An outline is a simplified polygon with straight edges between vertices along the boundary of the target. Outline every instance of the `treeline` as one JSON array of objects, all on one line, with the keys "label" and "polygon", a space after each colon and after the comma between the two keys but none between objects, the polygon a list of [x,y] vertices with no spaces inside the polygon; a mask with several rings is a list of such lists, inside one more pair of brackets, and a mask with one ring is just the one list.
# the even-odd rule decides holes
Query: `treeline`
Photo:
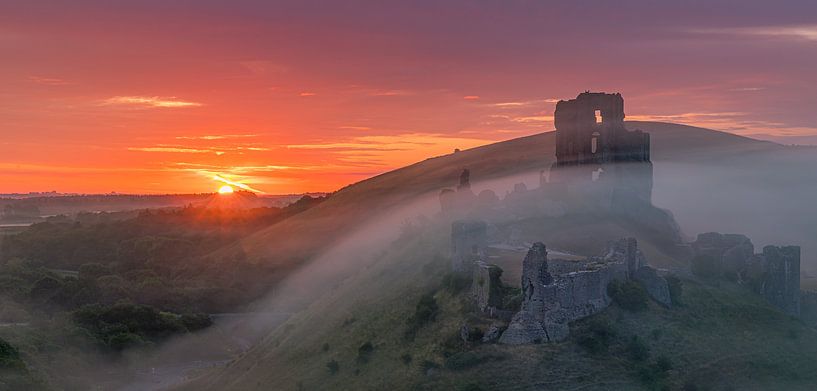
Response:
[{"label": "treeline", "polygon": [[146,210],[130,216],[121,214],[99,214],[79,215],[77,219],[57,218],[33,225],[21,233],[3,238],[0,254],[0,298],[17,303],[23,308],[52,316],[63,312],[101,347],[114,351],[157,343],[170,335],[198,330],[210,324],[208,313],[232,312],[266,293],[281,271],[247,258],[238,246],[215,257],[211,253],[236,242],[244,236],[319,204],[324,198],[305,197],[285,208],[258,208],[242,210],[225,210],[189,207],[175,210]]}]

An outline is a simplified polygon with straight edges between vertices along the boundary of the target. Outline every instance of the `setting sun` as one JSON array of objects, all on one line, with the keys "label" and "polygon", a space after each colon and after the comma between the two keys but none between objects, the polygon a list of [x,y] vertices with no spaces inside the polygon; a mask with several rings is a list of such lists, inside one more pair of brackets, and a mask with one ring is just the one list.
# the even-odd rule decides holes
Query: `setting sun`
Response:
[{"label": "setting sun", "polygon": [[233,187],[232,187],[228,185],[224,185],[219,188],[218,191],[219,194],[232,194],[234,191]]}]

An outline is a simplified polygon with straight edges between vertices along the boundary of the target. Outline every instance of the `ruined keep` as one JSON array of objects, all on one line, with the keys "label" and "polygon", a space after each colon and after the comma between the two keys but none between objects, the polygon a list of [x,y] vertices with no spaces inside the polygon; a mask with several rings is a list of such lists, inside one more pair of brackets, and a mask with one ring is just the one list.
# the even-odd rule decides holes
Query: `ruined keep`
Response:
[{"label": "ruined keep", "polygon": [[650,135],[639,130],[629,131],[624,124],[624,100],[620,94],[585,92],[570,100],[562,100],[557,103],[554,118],[556,130],[556,161],[551,167],[549,181],[555,183],[567,183],[578,186],[592,182],[596,182],[607,186],[596,186],[596,192],[606,192],[612,203],[635,198],[647,201],[651,200],[653,167],[650,158]]}]

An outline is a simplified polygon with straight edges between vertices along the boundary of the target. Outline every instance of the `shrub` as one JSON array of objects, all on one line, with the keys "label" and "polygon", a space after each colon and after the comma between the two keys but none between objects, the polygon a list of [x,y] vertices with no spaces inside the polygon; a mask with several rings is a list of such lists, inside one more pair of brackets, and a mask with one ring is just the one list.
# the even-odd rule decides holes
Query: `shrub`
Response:
[{"label": "shrub", "polygon": [[413,358],[410,354],[406,353],[406,354],[401,355],[401,360],[405,365],[409,365],[412,362]]},{"label": "shrub", "polygon": [[697,276],[706,279],[715,279],[719,277],[721,272],[720,269],[719,260],[713,256],[705,255],[699,255],[692,259],[691,266],[692,272]]},{"label": "shrub", "polygon": [[668,284],[671,301],[674,305],[682,305],[682,298],[683,284],[681,280],[677,276],[673,275],[669,275],[665,278]]},{"label": "shrub", "polygon": [[642,361],[646,360],[649,356],[649,347],[637,336],[633,336],[629,343],[628,342],[627,348],[630,358],[635,361]]},{"label": "shrub", "polygon": [[335,360],[333,359],[326,364],[326,366],[330,373],[332,375],[336,374],[339,370],[339,363]]},{"label": "shrub", "polygon": [[456,390],[461,391],[483,391],[486,389],[477,383],[468,383],[466,384],[461,386]]},{"label": "shrub", "polygon": [[458,294],[469,286],[471,282],[471,279],[459,273],[449,273],[443,276],[442,285],[443,289],[444,289],[453,295],[454,294]]},{"label": "shrub", "polygon": [[427,360],[423,360],[420,365],[420,369],[424,372],[426,372],[432,369],[436,369],[440,367],[441,366],[437,363],[433,361]]},{"label": "shrub", "polygon": [[406,320],[407,325],[407,329],[404,336],[411,341],[415,337],[418,330],[423,326],[436,318],[439,308],[435,298],[434,298],[432,294],[424,294],[419,300],[415,309],[415,313]]},{"label": "shrub", "polygon": [[85,279],[94,280],[100,277],[105,275],[109,275],[111,271],[107,266],[97,263],[86,263],[79,266],[78,274],[80,279]]},{"label": "shrub", "polygon": [[523,297],[521,288],[511,287],[503,285],[501,286],[502,292],[501,291],[502,299],[502,309],[506,310],[515,311],[520,311]]},{"label": "shrub", "polygon": [[1,338],[0,339],[0,368],[21,369],[25,366],[20,357],[19,352],[16,348]]},{"label": "shrub", "polygon": [[612,324],[608,318],[603,316],[592,317],[587,323],[586,326],[581,329],[577,336],[579,345],[583,347],[591,353],[599,353],[606,352],[615,337],[616,332]]},{"label": "shrub", "polygon": [[623,309],[635,312],[646,309],[649,297],[646,291],[640,283],[633,281],[622,282],[615,280],[608,285],[608,294],[613,300],[613,302]]},{"label": "shrub", "polygon": [[329,351],[330,347],[331,346],[327,343],[324,343],[322,346],[322,351],[325,352]]},{"label": "shrub", "polygon": [[472,352],[461,352],[446,358],[444,364],[445,368],[454,371],[458,371],[467,369],[488,361],[495,361],[504,359],[504,356],[488,354],[483,354]]},{"label": "shrub", "polygon": [[195,331],[203,329],[212,325],[212,320],[208,314],[200,313],[196,313],[192,314],[185,314],[181,315],[180,320],[185,327],[188,331]]},{"label": "shrub", "polygon": [[367,341],[361,345],[358,349],[358,353],[357,360],[358,363],[364,363],[368,362],[374,350],[374,348],[371,342]]},{"label": "shrub", "polygon": [[662,372],[666,372],[672,369],[673,366],[671,361],[668,357],[664,356],[660,356],[657,360],[655,365],[657,370],[661,371]]}]

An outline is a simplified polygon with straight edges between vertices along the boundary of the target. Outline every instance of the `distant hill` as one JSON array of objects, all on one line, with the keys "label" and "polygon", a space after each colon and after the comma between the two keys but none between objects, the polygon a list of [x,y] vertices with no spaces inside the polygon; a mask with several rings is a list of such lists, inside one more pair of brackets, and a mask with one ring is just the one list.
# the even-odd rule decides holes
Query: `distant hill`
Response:
[{"label": "distant hill", "polygon": [[[803,194],[817,194],[817,170],[807,170],[808,165],[817,163],[817,150],[786,146],[707,129],[677,124],[652,122],[627,122],[628,128],[648,131],[652,138],[652,158],[656,168],[654,202],[674,213],[686,234],[693,235],[702,230],[721,230],[743,232],[761,240],[767,236],[772,240],[781,240],[776,235],[766,235],[766,227],[751,227],[748,223],[730,224],[736,217],[748,215],[744,209],[755,210],[768,207],[766,198],[753,200],[741,187],[761,185],[764,180],[780,182],[779,193],[772,193],[768,197],[780,196],[789,205],[810,205],[806,199],[799,203],[792,199],[790,186],[812,186]],[[555,132],[545,133],[509,140],[425,160],[348,186],[335,193],[323,204],[294,218],[248,237],[242,244],[249,257],[265,263],[284,264],[306,260],[331,244],[346,230],[361,224],[374,212],[400,205],[420,195],[437,192],[444,188],[454,186],[462,169],[469,168],[474,182],[510,176],[527,174],[523,179],[538,187],[538,171],[547,169],[554,162],[555,146]],[[726,204],[707,201],[717,194],[734,192],[734,197],[749,197],[743,202],[730,201]],[[713,208],[723,219],[713,219],[712,224],[697,222],[701,218],[712,217]],[[293,232],[309,232],[307,241],[293,240]],[[817,242],[806,253],[817,254]],[[806,238],[797,237],[789,239],[796,242]],[[753,169],[757,177],[746,175]],[[762,224],[769,224],[770,220],[764,217]],[[275,240],[283,236],[290,240]],[[708,211],[703,216],[698,211]]]}]

